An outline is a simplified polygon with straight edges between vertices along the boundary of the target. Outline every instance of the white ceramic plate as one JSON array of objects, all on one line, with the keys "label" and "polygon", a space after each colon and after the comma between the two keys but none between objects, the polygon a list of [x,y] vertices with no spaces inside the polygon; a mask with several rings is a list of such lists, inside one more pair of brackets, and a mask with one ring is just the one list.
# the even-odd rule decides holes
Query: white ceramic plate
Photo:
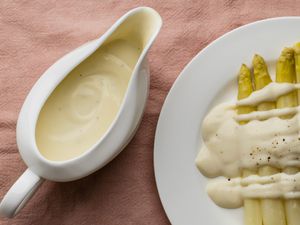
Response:
[{"label": "white ceramic plate", "polygon": [[173,225],[197,225],[201,224],[210,225],[243,225],[242,209],[234,210],[223,209],[215,205],[208,197],[205,190],[207,179],[200,174],[195,166],[194,161],[201,144],[201,122],[207,112],[215,103],[233,98],[236,93],[236,76],[241,64],[245,63],[250,66],[253,55],[257,53],[263,56],[269,65],[271,74],[273,73],[275,63],[283,47],[292,46],[295,42],[300,41],[300,17],[287,17],[268,19],[243,26],[230,32],[213,42],[199,53],[184,69],[176,81],[167,97],[161,112],[155,137],[154,156],[155,175],[160,197],[164,208],[170,220]]}]

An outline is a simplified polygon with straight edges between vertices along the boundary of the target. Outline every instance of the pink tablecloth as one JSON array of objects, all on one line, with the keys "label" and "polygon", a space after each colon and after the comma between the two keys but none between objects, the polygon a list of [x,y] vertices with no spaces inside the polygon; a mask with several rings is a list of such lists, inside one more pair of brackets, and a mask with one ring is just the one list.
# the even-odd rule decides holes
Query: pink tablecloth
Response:
[{"label": "pink tablecloth", "polygon": [[22,212],[14,219],[0,219],[0,224],[40,225],[51,224],[87,224],[121,225],[136,224],[169,224],[160,202],[155,184],[153,168],[153,146],[155,129],[160,110],[164,99],[172,84],[180,72],[193,56],[213,40],[226,32],[246,23],[269,17],[297,15],[298,6],[296,1],[237,1],[233,0],[221,1],[79,1],[21,1],[1,0],[0,5],[0,143],[0,197],[3,197],[5,193],[26,167],[18,153],[15,138],[15,129],[17,117],[23,101],[32,86],[42,73],[57,59],[76,47],[99,36],[123,14],[134,7],[144,5],[152,7],[160,13],[164,22],[163,28],[149,55],[151,70],[151,91],[146,111],[140,127],[136,135],[129,145],[119,156],[103,169],[83,179],[67,183],[61,183],[45,182]]}]

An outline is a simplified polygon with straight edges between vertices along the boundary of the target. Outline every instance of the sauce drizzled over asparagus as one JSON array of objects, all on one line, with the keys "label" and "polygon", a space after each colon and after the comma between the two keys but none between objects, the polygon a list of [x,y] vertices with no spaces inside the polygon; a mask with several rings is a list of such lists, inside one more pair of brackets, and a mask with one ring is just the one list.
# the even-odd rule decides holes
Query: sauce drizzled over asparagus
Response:
[{"label": "sauce drizzled over asparagus", "polygon": [[[259,88],[247,97],[241,99],[234,103],[224,103],[213,108],[203,121],[202,133],[204,143],[197,157],[196,162],[199,169],[206,177],[215,178],[208,183],[207,190],[209,195],[216,204],[226,208],[236,208],[241,207],[244,203],[244,199],[293,199],[300,198],[300,174],[297,168],[300,168],[300,108],[297,101],[297,93],[300,89],[300,85],[283,80],[279,77],[276,82],[266,82]],[[288,51],[283,52],[277,64],[277,72],[284,76],[288,68],[285,65],[290,56],[284,58]],[[266,173],[259,170],[264,167],[274,169],[275,173]],[[240,108],[252,107],[256,110],[249,110],[248,113],[240,113]],[[246,170],[254,171],[253,175],[245,176],[241,173]],[[296,173],[291,173],[285,168],[294,168]],[[265,104],[276,104],[277,107],[270,107]],[[295,98],[296,101],[290,100]],[[216,178],[222,176],[224,178]],[[282,98],[288,96],[288,98]]]}]

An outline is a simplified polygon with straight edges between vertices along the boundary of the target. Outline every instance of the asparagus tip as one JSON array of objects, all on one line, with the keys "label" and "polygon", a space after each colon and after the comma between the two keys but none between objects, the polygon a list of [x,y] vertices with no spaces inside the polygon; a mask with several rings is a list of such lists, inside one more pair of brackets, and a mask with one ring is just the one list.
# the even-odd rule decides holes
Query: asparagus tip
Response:
[{"label": "asparagus tip", "polygon": [[250,73],[250,71],[246,64],[242,64],[240,68],[239,75],[239,77],[243,78],[241,77],[247,77]]},{"label": "asparagus tip", "polygon": [[254,66],[260,66],[265,65],[265,61],[264,61],[263,57],[258,54],[255,54],[253,58],[252,63]]},{"label": "asparagus tip", "polygon": [[262,58],[259,54],[255,53],[253,59],[258,58]]},{"label": "asparagus tip", "polygon": [[249,69],[246,64],[243,63],[241,66],[240,71],[244,71]]},{"label": "asparagus tip", "polygon": [[280,61],[293,60],[294,58],[294,49],[292,48],[286,47],[282,50],[279,60]]},{"label": "asparagus tip", "polygon": [[300,42],[297,42],[294,46],[294,50],[296,54],[300,54]]}]

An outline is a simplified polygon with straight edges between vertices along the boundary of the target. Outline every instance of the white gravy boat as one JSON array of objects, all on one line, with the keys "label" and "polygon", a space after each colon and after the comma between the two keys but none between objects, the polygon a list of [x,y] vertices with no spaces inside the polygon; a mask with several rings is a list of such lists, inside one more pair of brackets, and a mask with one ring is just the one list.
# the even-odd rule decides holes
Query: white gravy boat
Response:
[{"label": "white gravy boat", "polygon": [[[133,136],[139,124],[145,107],[149,88],[149,71],[146,56],[149,49],[160,30],[162,23],[161,16],[154,10],[147,7],[140,7],[130,11],[123,16],[100,38],[85,44],[61,58],[46,71],[35,84],[28,95],[24,103],[19,116],[17,124],[17,143],[20,153],[28,168],[18,179],[3,198],[0,204],[0,214],[7,217],[12,217],[22,208],[42,182],[45,179],[62,182],[75,180],[91,174],[105,165],[121,152]],[[119,39],[129,39],[131,38],[135,39],[127,41],[139,42],[141,46],[141,50],[136,63],[133,69],[123,100],[113,121],[102,137],[93,144],[93,146],[75,158],[59,161],[50,160],[44,157],[39,150],[36,140],[36,127],[40,112],[48,98],[55,89],[71,71],[83,62],[104,44]]]}]

